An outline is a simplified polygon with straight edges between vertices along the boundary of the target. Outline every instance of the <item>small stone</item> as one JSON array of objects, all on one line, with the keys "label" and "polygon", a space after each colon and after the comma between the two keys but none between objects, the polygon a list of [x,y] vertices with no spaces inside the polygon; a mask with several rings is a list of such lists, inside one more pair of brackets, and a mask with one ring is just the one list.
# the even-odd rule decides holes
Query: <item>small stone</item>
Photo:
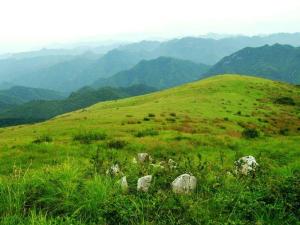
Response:
[{"label": "small stone", "polygon": [[256,161],[256,159],[252,156],[246,156],[241,158],[235,162],[236,169],[235,172],[239,174],[247,176],[248,175],[256,171],[256,169],[259,165]]},{"label": "small stone", "polygon": [[168,163],[169,167],[172,169],[176,169],[177,168],[177,164],[174,160],[170,159],[169,158]]},{"label": "small stone", "polygon": [[122,190],[124,192],[128,192],[128,184],[126,176],[123,176],[120,180],[119,182]]},{"label": "small stone", "polygon": [[107,175],[116,176],[120,173],[120,168],[118,164],[114,164],[116,165],[112,165],[106,172]]},{"label": "small stone", "polygon": [[143,177],[142,177],[138,179],[137,186],[137,190],[139,191],[148,192],[149,188],[151,184],[152,179],[152,175],[148,175]]},{"label": "small stone", "polygon": [[196,177],[192,176],[188,174],[185,174],[181,175],[174,180],[171,185],[172,187],[173,192],[179,194],[188,194],[192,192],[196,189],[197,181]]},{"label": "small stone", "polygon": [[132,162],[133,164],[137,164],[137,161],[135,157],[133,157]]},{"label": "small stone", "polygon": [[138,157],[137,158],[139,163],[142,163],[151,162],[152,160],[151,156],[147,153],[138,153]]}]

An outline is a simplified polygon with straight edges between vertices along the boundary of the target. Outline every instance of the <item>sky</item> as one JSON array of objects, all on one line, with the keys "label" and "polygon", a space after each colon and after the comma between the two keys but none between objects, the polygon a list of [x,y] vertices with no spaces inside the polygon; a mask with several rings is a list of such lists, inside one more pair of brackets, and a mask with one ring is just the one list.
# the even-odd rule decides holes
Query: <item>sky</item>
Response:
[{"label": "sky", "polygon": [[196,36],[208,33],[235,34],[243,34],[250,35],[283,32],[300,32],[300,0],[171,0],[25,0],[0,0],[0,53],[19,51],[23,51],[36,48],[51,46],[56,43],[64,43],[98,41],[116,41],[120,40],[133,41],[140,39],[168,38],[186,36]]}]

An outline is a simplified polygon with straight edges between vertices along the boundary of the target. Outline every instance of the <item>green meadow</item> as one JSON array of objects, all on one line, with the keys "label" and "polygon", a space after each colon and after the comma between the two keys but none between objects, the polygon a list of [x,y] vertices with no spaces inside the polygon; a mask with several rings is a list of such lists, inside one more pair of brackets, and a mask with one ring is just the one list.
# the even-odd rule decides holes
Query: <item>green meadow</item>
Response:
[{"label": "green meadow", "polygon": [[[130,98],[99,103],[88,108],[61,115],[42,123],[9,127],[0,129],[0,224],[150,224],[190,224],[275,225],[300,224],[300,87],[293,85],[259,78],[237,75],[220,75],[159,92]],[[170,184],[175,178],[184,173],[193,174],[197,179],[197,188],[193,193],[185,195],[173,193]],[[253,155],[260,167],[250,176],[242,176],[235,173],[234,161],[246,155]],[[136,188],[138,178],[147,175],[153,175],[153,180],[148,193],[138,192]],[[154,163],[135,163],[133,158],[144,152],[150,154]],[[105,171],[115,164],[119,164],[122,173],[116,176],[107,175]],[[128,183],[128,192],[123,192],[118,181],[126,175]],[[176,169],[166,165],[170,158],[177,163]]]}]

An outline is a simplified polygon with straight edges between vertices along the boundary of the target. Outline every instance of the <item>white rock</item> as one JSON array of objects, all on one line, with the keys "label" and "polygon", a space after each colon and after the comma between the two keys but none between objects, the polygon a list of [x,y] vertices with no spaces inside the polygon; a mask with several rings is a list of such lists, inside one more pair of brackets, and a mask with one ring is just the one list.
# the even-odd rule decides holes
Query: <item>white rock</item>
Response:
[{"label": "white rock", "polygon": [[112,165],[106,172],[107,175],[117,176],[120,172],[120,168],[118,164],[114,164],[116,165]]},{"label": "white rock", "polygon": [[120,180],[119,182],[122,190],[123,192],[127,192],[128,190],[128,184],[126,176],[123,176]]},{"label": "white rock", "polygon": [[151,162],[152,160],[151,156],[147,153],[138,153],[138,154],[137,158],[139,163],[142,163]]},{"label": "white rock", "polygon": [[181,175],[174,180],[171,185],[172,187],[173,192],[179,194],[187,194],[192,192],[196,189],[197,181],[196,177],[192,176],[188,174],[185,174]]},{"label": "white rock", "polygon": [[177,168],[177,164],[174,160],[170,159],[169,158],[168,163],[169,167],[172,169],[176,169]]},{"label": "white rock", "polygon": [[248,175],[253,172],[255,172],[256,168],[260,165],[256,162],[256,159],[252,156],[246,156],[241,158],[235,162],[236,169],[236,173],[244,175]]},{"label": "white rock", "polygon": [[133,164],[137,164],[137,161],[135,157],[133,157],[132,162]]},{"label": "white rock", "polygon": [[142,177],[138,179],[137,186],[137,190],[139,191],[148,192],[149,188],[151,184],[152,179],[152,175],[148,175],[143,177]]}]

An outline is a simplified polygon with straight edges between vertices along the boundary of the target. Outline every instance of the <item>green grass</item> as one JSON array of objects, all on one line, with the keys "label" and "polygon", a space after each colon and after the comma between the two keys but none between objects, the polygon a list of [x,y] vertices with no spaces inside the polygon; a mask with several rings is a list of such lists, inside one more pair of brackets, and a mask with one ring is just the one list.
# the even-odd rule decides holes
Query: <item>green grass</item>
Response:
[{"label": "green grass", "polygon": [[[0,224],[221,224],[299,224],[300,214],[299,208],[300,196],[300,149],[300,89],[291,85],[258,78],[234,75],[218,76],[156,93],[143,96],[97,104],[85,110],[66,114],[42,123],[0,129]],[[198,179],[198,185],[195,193],[185,196],[176,195],[171,192],[170,184],[177,176],[186,172],[191,173]],[[254,155],[260,166],[255,177],[241,177],[234,175],[234,161],[244,155]],[[118,183],[121,176],[111,177],[106,175],[106,170],[117,163],[129,182],[129,193],[123,193]],[[138,177],[153,174],[153,182],[149,193],[138,193],[135,188]],[[162,162],[164,169],[147,164],[133,164],[132,159],[140,152],[148,152],[154,159],[154,163]],[[295,105],[277,104],[274,100],[283,97],[293,98]],[[258,130],[259,136],[255,138],[244,138],[243,130]],[[169,168],[166,162],[171,158],[179,164],[176,169]],[[52,142],[34,140],[45,140],[44,136],[51,137]],[[282,135],[281,129],[289,130]]]}]

